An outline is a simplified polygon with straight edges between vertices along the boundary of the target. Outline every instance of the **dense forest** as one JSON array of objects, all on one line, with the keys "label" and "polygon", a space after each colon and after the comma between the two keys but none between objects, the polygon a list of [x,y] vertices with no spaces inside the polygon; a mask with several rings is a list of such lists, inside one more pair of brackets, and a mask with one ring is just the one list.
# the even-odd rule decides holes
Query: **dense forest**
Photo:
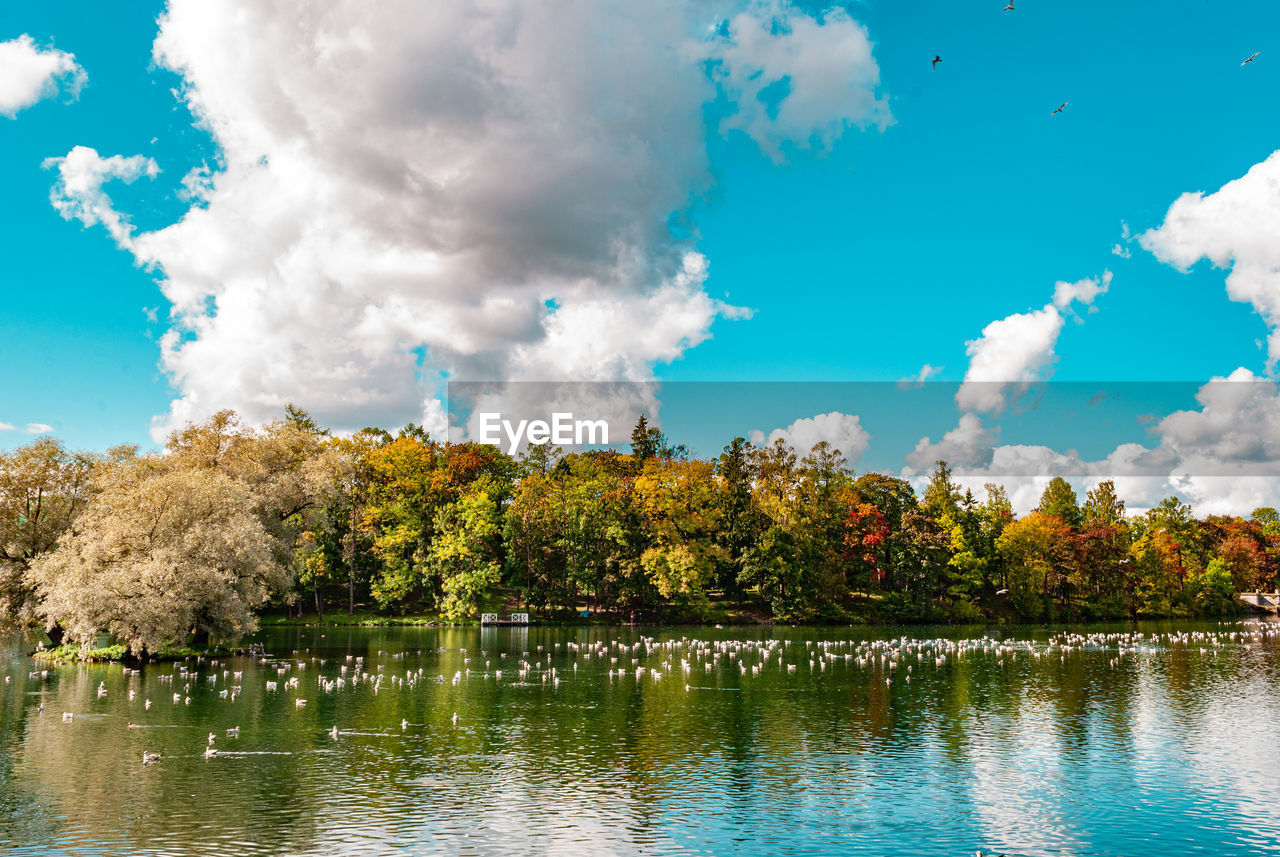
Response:
[{"label": "dense forest", "polygon": [[1234,613],[1238,591],[1275,587],[1280,561],[1280,515],[1260,508],[1249,517],[1197,517],[1175,497],[1140,515],[1128,515],[1111,482],[1100,482],[1081,502],[1067,480],[1053,478],[1034,511],[1018,519],[1002,487],[988,484],[983,499],[959,488],[945,462],[938,463],[920,497],[905,480],[877,473],[853,474],[838,451],[820,443],[805,454],[780,441],[761,448],[736,437],[716,460],[697,460],[641,418],[628,450],[569,453],[538,445],[513,458],[490,445],[442,443],[412,424],[395,434],[375,428],[337,437],[291,406],[283,419],[260,428],[245,427],[231,411],[174,433],[160,454],[123,446],[100,454],[74,453],[49,437],[0,456],[0,613],[7,624],[43,627],[54,642],[88,642],[105,632],[137,654],[180,642],[231,641],[256,628],[258,613],[322,616],[332,611],[431,614],[446,620],[474,619],[480,609],[526,607],[541,618],[597,617],[649,621],[725,621],[747,618],[794,622],[1049,620]]}]

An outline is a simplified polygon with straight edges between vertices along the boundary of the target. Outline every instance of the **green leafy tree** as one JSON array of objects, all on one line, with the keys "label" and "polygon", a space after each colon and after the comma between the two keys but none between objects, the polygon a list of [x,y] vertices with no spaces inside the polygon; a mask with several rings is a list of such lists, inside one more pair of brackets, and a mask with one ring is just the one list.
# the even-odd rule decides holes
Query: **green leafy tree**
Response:
[{"label": "green leafy tree", "polygon": [[716,540],[721,514],[719,493],[714,478],[714,466],[709,462],[650,459],[635,481],[635,502],[646,532],[650,535],[651,544],[642,554],[640,560],[644,570],[663,598],[673,599],[697,612],[705,613],[709,602],[707,590],[724,552]]},{"label": "green leafy tree", "polygon": [[1236,588],[1231,571],[1221,558],[1213,558],[1208,564],[1204,572],[1195,579],[1195,602],[1200,613],[1207,615],[1219,615],[1235,610],[1235,596]]},{"label": "green leafy tree", "polygon": [[442,616],[455,619],[475,616],[479,602],[490,587],[498,583],[501,577],[499,510],[485,481],[479,480],[467,489],[458,500],[441,508],[433,525],[436,533],[429,550],[429,566],[439,576],[443,595],[439,605]]},{"label": "green leafy tree", "polygon": [[946,461],[939,460],[930,476],[922,497],[921,504],[922,511],[936,521],[941,521],[944,517],[957,518],[963,493],[952,477],[952,470]]},{"label": "green leafy tree", "polygon": [[1097,522],[1114,527],[1121,527],[1125,520],[1125,502],[1118,497],[1113,480],[1104,480],[1088,492],[1082,511],[1082,523],[1087,524]]},{"label": "green leafy tree", "polygon": [[1068,525],[1060,516],[1035,511],[1026,517],[1007,525],[996,543],[1007,569],[1010,604],[1026,619],[1042,619],[1055,598],[1061,603],[1065,598],[1064,585],[1069,579],[1073,564],[1073,538]]},{"label": "green leafy tree", "polygon": [[1082,521],[1082,514],[1077,501],[1077,496],[1070,483],[1060,477],[1053,477],[1046,487],[1035,510],[1039,513],[1056,517],[1072,529],[1077,529]]},{"label": "green leafy tree", "polygon": [[724,549],[716,576],[717,582],[725,592],[740,595],[742,578],[746,554],[757,539],[762,526],[761,518],[752,500],[752,486],[755,476],[753,461],[754,447],[743,438],[738,437],[725,447],[716,465],[716,474],[720,488],[719,499],[721,525],[718,532],[718,543]]}]

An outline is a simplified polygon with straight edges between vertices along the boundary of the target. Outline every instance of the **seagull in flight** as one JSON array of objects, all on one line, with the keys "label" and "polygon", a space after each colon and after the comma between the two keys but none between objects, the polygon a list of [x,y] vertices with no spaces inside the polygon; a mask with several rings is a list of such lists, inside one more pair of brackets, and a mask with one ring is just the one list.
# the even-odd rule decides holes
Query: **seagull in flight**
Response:
[{"label": "seagull in flight", "polygon": [[932,61],[932,65],[931,67],[936,69],[937,64],[943,60],[939,55],[935,55]]},{"label": "seagull in flight", "polygon": [[1260,54],[1260,51],[1256,51],[1241,63],[1241,67],[1248,64],[1253,62],[1256,57]]},{"label": "seagull in flight", "polygon": [[1015,11],[1014,0],[1009,0],[1008,4],[1004,7],[1002,11]]},{"label": "seagull in flight", "polygon": [[1050,115],[1055,115],[1062,112],[1069,102],[1064,101],[1059,107],[1052,111]]}]

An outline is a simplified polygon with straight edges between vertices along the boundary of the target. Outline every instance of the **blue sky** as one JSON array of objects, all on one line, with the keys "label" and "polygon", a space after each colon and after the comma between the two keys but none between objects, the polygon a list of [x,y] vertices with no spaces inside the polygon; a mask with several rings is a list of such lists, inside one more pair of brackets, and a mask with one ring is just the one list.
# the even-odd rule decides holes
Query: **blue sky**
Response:
[{"label": "blue sky", "polygon": [[[1061,338],[1057,378],[1079,380],[1192,380],[1243,365],[1261,370],[1264,324],[1248,306],[1227,301],[1220,273],[1205,265],[1185,276],[1137,249],[1128,261],[1110,254],[1125,221],[1137,232],[1159,224],[1169,204],[1183,191],[1214,190],[1278,148],[1280,117],[1264,108],[1280,81],[1263,54],[1246,69],[1239,66],[1277,21],[1280,10],[1264,4],[1039,3],[1001,15],[982,4],[868,4],[856,8],[873,35],[897,123],[883,133],[850,134],[832,154],[775,168],[742,139],[715,142],[722,194],[699,219],[713,267],[710,289],[723,282],[736,300],[761,310],[750,323],[717,327],[715,348],[695,349],[667,376],[710,378],[895,378],[914,373],[925,362],[946,367],[941,377],[959,380],[966,366],[964,347],[993,318],[1041,305],[1056,279],[1075,280],[1111,268],[1117,280],[1086,325],[1069,326]],[[1047,116],[1063,99],[1071,102],[1062,115]],[[935,72],[927,62],[936,52],[944,57]]]},{"label": "blue sky", "polygon": [[[781,163],[746,133],[719,126],[739,108],[723,89],[703,103],[700,147],[680,219],[692,237],[680,246],[706,257],[705,294],[752,311],[750,319],[721,313],[674,359],[648,360],[655,378],[677,381],[892,381],[916,375],[925,363],[941,368],[936,379],[959,383],[970,368],[965,346],[995,320],[1045,307],[1057,281],[1074,282],[1112,271],[1110,286],[1091,303],[1072,305],[1041,376],[1068,381],[1200,381],[1241,368],[1265,377],[1267,323],[1252,305],[1228,300],[1223,271],[1203,262],[1184,274],[1132,241],[1127,259],[1112,253],[1126,223],[1134,235],[1160,226],[1171,203],[1186,191],[1212,192],[1280,149],[1280,115],[1270,109],[1280,82],[1280,49],[1266,42],[1280,23],[1280,9],[1266,2],[1056,3],[1028,0],[1007,14],[994,2],[855,3],[845,8],[869,37],[890,126],[848,129],[819,151],[783,142]],[[140,235],[177,223],[192,204],[180,194],[182,177],[202,163],[222,169],[223,142],[195,120],[179,88],[210,91],[218,65],[186,79],[152,58],[164,3],[103,4],[7,4],[0,14],[0,42],[28,35],[43,48],[70,52],[88,77],[77,98],[57,94],[0,121],[0,246],[5,258],[0,354],[6,366],[0,424],[48,424],[73,447],[102,448],[121,441],[153,445],[152,424],[193,388],[161,363],[160,336],[175,326],[164,290],[166,255],[159,265],[115,244],[104,229],[61,217],[49,200],[59,169],[42,163],[84,145],[102,154],[151,157],[161,171],[157,179],[104,185],[115,211],[126,212]],[[822,6],[753,5],[758,15],[785,10],[792,23],[810,15],[832,28]],[[396,410],[394,395],[369,410],[371,421],[420,420],[420,412]],[[1170,387],[1169,409],[1192,406],[1186,385]],[[192,411],[174,408],[170,419],[215,407],[206,388]],[[17,430],[0,432],[0,446],[13,447],[28,437]],[[301,404],[336,413],[331,394],[313,405],[300,390]],[[231,41],[221,45],[232,70],[235,51],[256,46]],[[441,347],[421,346],[430,377]],[[608,86],[610,53],[593,58]],[[199,37],[174,25],[175,45]],[[1135,420],[1130,440],[1147,436]]]}]

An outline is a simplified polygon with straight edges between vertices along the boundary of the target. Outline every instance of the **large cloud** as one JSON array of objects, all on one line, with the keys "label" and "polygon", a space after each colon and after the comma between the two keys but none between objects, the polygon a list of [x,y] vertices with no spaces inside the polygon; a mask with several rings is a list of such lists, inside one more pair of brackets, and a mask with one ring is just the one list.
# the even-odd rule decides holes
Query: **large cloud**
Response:
[{"label": "large cloud", "polygon": [[[710,101],[739,116],[768,153],[794,134],[797,146],[831,141],[846,126],[886,121],[867,34],[844,13],[829,13],[822,24],[784,4],[694,5],[679,2],[543,4],[245,0],[171,0],[155,44],[155,61],[181,75],[183,96],[220,148],[220,163],[183,183],[197,196],[184,218],[167,228],[118,240],[161,275],[175,323],[163,341],[162,363],[180,394],[155,431],[228,405],[262,421],[292,399],[340,428],[439,415],[434,400],[441,378],[546,379],[648,379],[655,364],[673,360],[708,337],[715,318],[740,311],[706,294],[707,260],[698,254],[681,212],[710,185],[704,114]],[[755,92],[741,83],[743,69],[791,85],[774,116],[756,116]],[[818,75],[834,61],[842,74],[838,97]],[[837,60],[816,58],[837,44],[847,52]]]},{"label": "large cloud", "polygon": [[76,61],[74,55],[60,50],[38,46],[30,36],[24,34],[16,39],[0,42],[0,115],[12,118],[21,110],[63,91],[71,98],[76,98],[87,79],[87,75]]},{"label": "large cloud", "polygon": [[1163,224],[1138,236],[1140,244],[1162,261],[1185,271],[1204,257],[1219,268],[1231,268],[1225,282],[1231,300],[1250,303],[1271,328],[1268,344],[1268,368],[1272,369],[1280,358],[1280,189],[1280,151],[1251,168],[1243,177],[1229,182],[1213,194],[1184,193],[1169,208]]}]

